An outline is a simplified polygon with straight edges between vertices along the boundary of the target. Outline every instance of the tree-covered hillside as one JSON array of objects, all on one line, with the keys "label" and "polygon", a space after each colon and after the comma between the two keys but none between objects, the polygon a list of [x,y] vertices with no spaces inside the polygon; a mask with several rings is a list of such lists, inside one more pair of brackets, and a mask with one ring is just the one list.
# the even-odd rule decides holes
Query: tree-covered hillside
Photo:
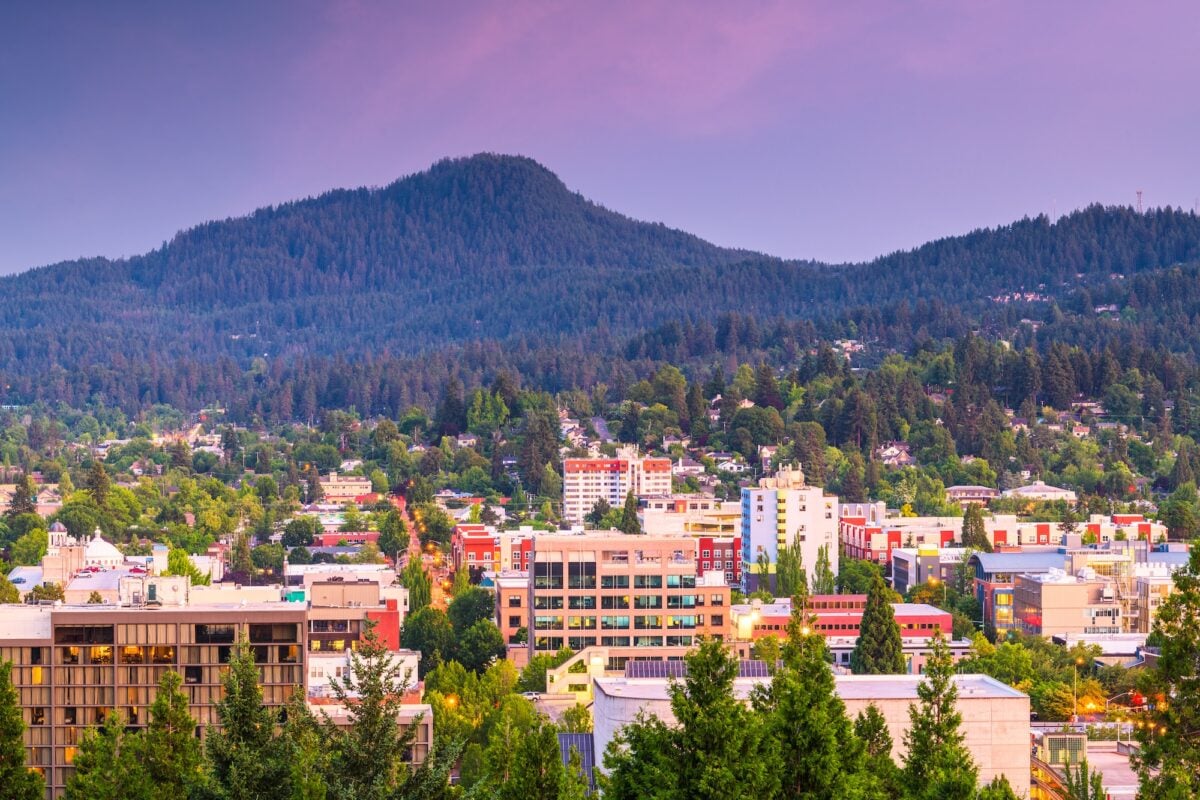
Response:
[{"label": "tree-covered hillside", "polygon": [[[77,405],[98,399],[130,408],[160,401],[192,407],[203,401],[231,402],[251,391],[290,391],[298,414],[308,395],[347,398],[337,384],[351,379],[371,384],[354,398],[365,412],[425,400],[450,372],[486,376],[503,367],[551,390],[640,375],[659,361],[716,363],[752,354],[782,361],[819,339],[858,338],[901,350],[979,330],[1033,346],[1060,337],[1089,347],[1093,338],[1192,353],[1193,342],[1177,328],[1193,304],[1191,288],[1173,292],[1171,281],[1186,283],[1200,261],[1200,219],[1190,213],[1091,207],[1052,224],[1044,216],[940,241],[864,264],[832,266],[719,248],[686,233],[623,217],[570,192],[549,170],[526,158],[484,155],[446,161],[380,189],[343,190],[190,229],[150,254],[120,261],[96,259],[64,263],[0,280],[0,384],[6,401],[58,400]],[[1116,314],[1093,310],[1103,302],[1121,304]],[[1154,310],[1163,291],[1171,292],[1169,308]]]}]

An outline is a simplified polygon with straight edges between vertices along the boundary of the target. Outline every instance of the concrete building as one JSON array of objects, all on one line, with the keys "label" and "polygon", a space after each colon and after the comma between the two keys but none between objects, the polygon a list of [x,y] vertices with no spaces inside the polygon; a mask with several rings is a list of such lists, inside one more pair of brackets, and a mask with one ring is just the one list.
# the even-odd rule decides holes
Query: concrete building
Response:
[{"label": "concrete building", "polygon": [[966,552],[962,547],[948,548],[927,545],[916,548],[899,548],[891,551],[892,575],[892,587],[901,594],[907,594],[912,588],[931,581],[952,582],[956,579],[956,573],[963,561]]},{"label": "concrete building", "polygon": [[[798,548],[812,585],[821,547],[826,549],[832,571],[836,574],[838,570],[839,549],[837,540],[838,520],[838,499],[825,494],[821,488],[808,486],[800,467],[780,469],[774,477],[762,478],[758,488],[742,488],[742,582],[745,592],[754,591],[761,587],[774,588],[779,549],[786,546]],[[765,575],[760,561],[766,561]]]},{"label": "concrete building", "polygon": [[1012,498],[1034,502],[1057,501],[1063,501],[1073,505],[1077,502],[1077,494],[1073,491],[1048,485],[1040,480],[1028,485],[1007,490],[1001,494],[1006,498]]},{"label": "concrete building", "polygon": [[1117,634],[1123,631],[1121,610],[1112,581],[1101,579],[1086,571],[1081,575],[1073,575],[1061,570],[1050,570],[1039,575],[1019,574],[1015,576],[1013,592],[1015,622],[1019,630],[1028,634],[1051,636],[1075,633],[1092,634]]},{"label": "concrete building", "polygon": [[319,479],[319,484],[322,491],[324,504],[341,505],[356,503],[358,497],[371,494],[373,490],[370,479],[362,476],[340,475],[336,472],[330,472],[328,475]]},{"label": "concrete building", "polygon": [[736,501],[723,501],[703,495],[668,495],[642,498],[639,504],[639,516],[643,531],[649,534],[704,534],[722,536],[740,536],[742,521],[742,505]]},{"label": "concrete building", "polygon": [[[979,767],[979,780],[982,785],[1001,775],[1005,776],[1018,796],[1028,796],[1030,784],[1029,697],[992,678],[982,675],[956,675],[954,679],[958,690],[957,710],[961,715],[965,744]],[[594,752],[602,754],[619,730],[634,720],[640,712],[649,714],[669,724],[676,723],[670,705],[669,678],[595,677],[594,682]],[[904,752],[904,735],[910,726],[909,707],[919,701],[916,690],[921,678],[915,675],[861,676],[835,675],[835,686],[851,719],[873,703],[883,715],[893,742],[893,757],[900,759]],[[734,693],[746,701],[753,689],[770,678],[737,678],[734,683]]]},{"label": "concrete building", "polygon": [[672,462],[667,458],[640,457],[635,446],[619,449],[616,458],[599,458],[565,459],[563,463],[563,519],[576,523],[582,523],[586,515],[591,512],[597,501],[603,499],[613,508],[621,507],[630,491],[637,497],[669,495],[672,490]]},{"label": "concrete building", "polygon": [[534,541],[531,569],[526,573],[501,574],[495,580],[498,622],[506,641],[513,642],[520,627],[529,631],[525,657],[569,648],[577,652],[591,646],[608,648],[609,669],[621,669],[629,659],[681,658],[700,636],[723,638],[727,632],[730,589],[722,571],[702,572],[699,566],[699,540],[690,536],[630,536],[615,531],[539,535]]},{"label": "concrete building", "polygon": [[1017,628],[1014,612],[1013,589],[1016,576],[1022,574],[1044,574],[1053,569],[1062,570],[1066,564],[1066,555],[1057,551],[990,553],[977,552],[971,555],[967,565],[974,576],[974,589],[982,609],[985,627],[992,626],[999,634]]}]

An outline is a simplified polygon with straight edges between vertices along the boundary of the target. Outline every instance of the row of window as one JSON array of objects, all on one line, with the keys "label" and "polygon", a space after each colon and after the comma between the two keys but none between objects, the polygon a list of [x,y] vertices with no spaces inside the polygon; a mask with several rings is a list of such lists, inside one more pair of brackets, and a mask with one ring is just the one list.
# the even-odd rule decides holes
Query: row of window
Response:
[{"label": "row of window", "polygon": [[[689,635],[665,636],[612,636],[600,637],[600,646],[609,647],[664,647],[690,647],[693,643],[693,637]],[[534,641],[535,651],[556,652],[565,645],[571,649],[577,651],[597,645],[597,637],[537,637]]]},{"label": "row of window", "polygon": [[[534,617],[534,630],[561,630],[565,627],[570,630],[595,630],[598,623],[601,630],[622,630],[632,628],[642,630],[657,629],[665,627],[670,629],[695,628],[705,626],[705,615],[631,615],[579,616],[569,616],[565,618],[560,615],[540,615]],[[711,625],[718,628],[724,625],[723,615],[711,615]],[[519,623],[519,618],[512,617],[509,625],[515,621]]]}]

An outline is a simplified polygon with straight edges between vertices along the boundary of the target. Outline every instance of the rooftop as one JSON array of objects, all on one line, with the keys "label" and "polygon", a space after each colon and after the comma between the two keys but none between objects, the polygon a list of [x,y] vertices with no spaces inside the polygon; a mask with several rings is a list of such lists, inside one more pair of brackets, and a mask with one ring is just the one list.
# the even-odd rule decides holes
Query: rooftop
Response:
[{"label": "rooftop", "polygon": [[[917,687],[924,677],[919,675],[834,675],[835,687],[841,699],[899,699],[918,700]],[[607,696],[649,702],[670,700],[669,678],[598,677],[594,679],[597,690]],[[1025,694],[989,676],[977,674],[954,675],[960,699],[1011,699],[1024,698]],[[740,698],[747,698],[753,689],[768,679],[762,678],[737,678],[734,682],[734,694]]]}]

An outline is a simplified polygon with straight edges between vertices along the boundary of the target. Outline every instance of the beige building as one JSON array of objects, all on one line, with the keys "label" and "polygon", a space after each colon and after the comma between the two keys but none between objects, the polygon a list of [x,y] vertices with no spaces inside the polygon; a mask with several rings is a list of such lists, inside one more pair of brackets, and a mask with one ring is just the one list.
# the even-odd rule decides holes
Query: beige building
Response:
[{"label": "beige building", "polygon": [[741,535],[742,507],[738,501],[724,501],[701,495],[670,495],[643,498],[640,503],[640,519],[644,533],[650,534],[678,534],[707,535],[727,537]]},{"label": "beige building", "polygon": [[539,535],[533,542],[532,567],[526,575],[503,575],[496,581],[499,625],[509,643],[521,627],[528,632],[527,654],[554,653],[565,646],[577,652],[594,645],[608,649],[609,669],[622,669],[627,660],[681,658],[700,636],[725,637],[731,593],[722,573],[710,572],[698,576],[698,540],[690,536],[631,536],[613,531]]},{"label": "beige building", "polygon": [[[990,677],[982,675],[956,675],[954,679],[958,690],[957,709],[962,716],[961,730],[967,747],[979,768],[979,780],[982,785],[1001,775],[1005,776],[1018,796],[1028,796],[1030,786],[1029,697]],[[668,678],[595,677],[593,710],[595,753],[601,754],[621,728],[633,721],[639,713],[649,714],[669,724],[675,723],[670,704]],[[909,707],[918,701],[917,687],[922,678],[917,675],[856,676],[836,675],[835,689],[845,704],[848,715],[853,717],[873,703],[886,719],[893,742],[893,756],[899,760],[904,755],[904,735],[910,726]],[[769,679],[763,678],[737,678],[734,685],[735,695],[746,701],[754,688]]]},{"label": "beige building", "polygon": [[1150,633],[1160,605],[1174,590],[1174,582],[1171,569],[1159,565],[1157,569],[1144,569],[1135,578],[1134,605],[1133,612],[1128,621],[1133,625],[1133,632],[1144,634]]},{"label": "beige building", "polygon": [[323,495],[323,503],[342,505],[354,503],[357,497],[372,493],[373,488],[370,479],[362,476],[340,475],[335,472],[331,472],[325,477],[318,479]]},{"label": "beige building", "polygon": [[80,736],[87,727],[99,724],[110,710],[118,709],[133,727],[143,727],[159,681],[167,670],[176,670],[183,676],[193,715],[202,727],[215,722],[213,703],[221,697],[221,673],[239,636],[247,637],[258,661],[265,704],[282,707],[296,686],[303,685],[306,632],[304,607],[279,604],[241,607],[193,606],[185,608],[116,608],[109,606],[5,606],[5,624],[0,630],[0,659],[14,663],[13,678],[24,712],[28,763],[43,773],[53,797],[62,794]]},{"label": "beige building", "polygon": [[1048,636],[1077,633],[1092,634],[1118,634],[1123,630],[1121,605],[1117,601],[1116,588],[1113,581],[1099,578],[1087,569],[1078,577],[1060,570],[1052,570],[1046,573],[1033,575],[1027,574],[1017,575],[1014,580],[1013,597],[1016,626],[1025,633]]}]

